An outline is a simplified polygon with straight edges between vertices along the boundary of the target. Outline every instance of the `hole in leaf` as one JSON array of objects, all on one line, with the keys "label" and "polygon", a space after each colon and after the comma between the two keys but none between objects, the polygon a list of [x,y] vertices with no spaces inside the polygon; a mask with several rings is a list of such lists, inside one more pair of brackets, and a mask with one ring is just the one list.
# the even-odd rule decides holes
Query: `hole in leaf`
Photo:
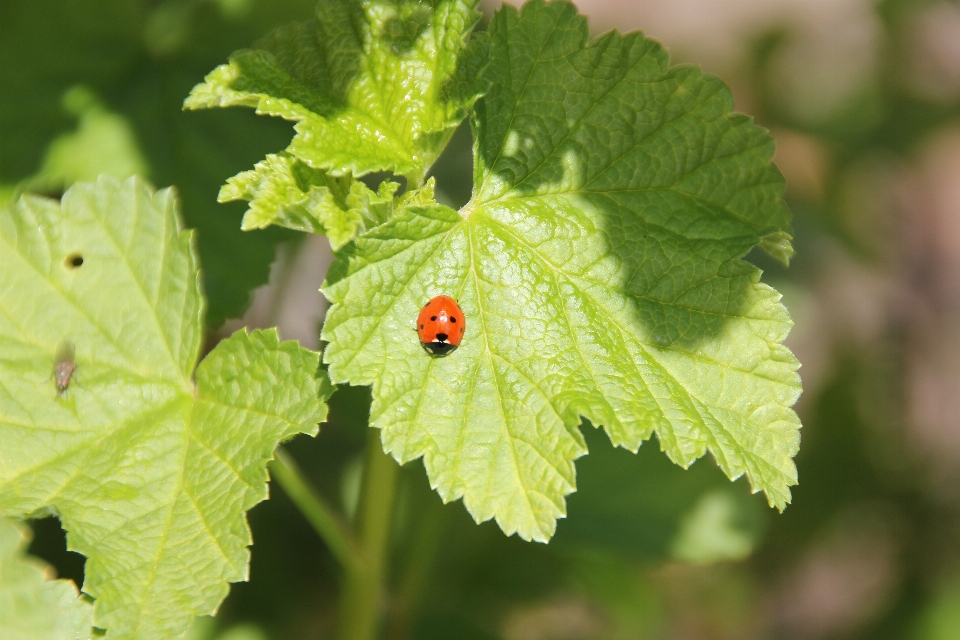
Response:
[{"label": "hole in leaf", "polygon": [[67,550],[65,533],[61,527],[59,519],[55,517],[47,517],[41,519],[31,520],[29,523],[33,531],[33,537],[27,552],[38,557],[53,566],[56,570],[58,578],[72,579],[78,587],[83,586],[85,557],[78,553]]},{"label": "hole in leaf", "polygon": [[77,268],[83,265],[84,259],[81,254],[77,253],[72,253],[66,257],[65,262],[64,261],[66,267],[72,269]]},{"label": "hole in leaf", "polygon": [[440,202],[456,209],[463,207],[471,198],[473,187],[473,140],[468,117],[460,126],[452,136],[447,146],[427,174],[436,178]]}]

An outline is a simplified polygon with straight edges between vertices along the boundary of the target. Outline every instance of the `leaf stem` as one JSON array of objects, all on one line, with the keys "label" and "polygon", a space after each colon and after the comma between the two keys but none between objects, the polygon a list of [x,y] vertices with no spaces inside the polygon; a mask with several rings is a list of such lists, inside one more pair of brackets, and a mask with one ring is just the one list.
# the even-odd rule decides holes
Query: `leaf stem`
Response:
[{"label": "leaf stem", "polygon": [[364,558],[348,528],[330,505],[311,488],[293,459],[283,447],[277,447],[274,460],[269,463],[271,474],[277,481],[328,547],[332,553],[345,568],[361,566],[365,564]]},{"label": "leaf stem", "polygon": [[343,582],[340,603],[338,636],[339,640],[372,640],[378,632],[382,615],[382,591],[388,542],[391,526],[398,471],[398,465],[392,458],[383,452],[378,430],[369,429],[364,462],[364,469],[357,514],[356,531],[363,554],[367,562],[361,565],[347,567]]},{"label": "leaf stem", "polygon": [[421,187],[425,181],[425,176],[423,171],[413,171],[406,174],[402,174],[406,181],[406,191],[412,191]]}]

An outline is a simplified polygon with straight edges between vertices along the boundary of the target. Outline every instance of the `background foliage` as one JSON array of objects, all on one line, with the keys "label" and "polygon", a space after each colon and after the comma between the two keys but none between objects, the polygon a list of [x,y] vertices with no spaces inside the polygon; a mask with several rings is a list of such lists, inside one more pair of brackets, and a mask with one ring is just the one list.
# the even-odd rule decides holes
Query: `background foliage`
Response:
[{"label": "background foliage", "polygon": [[[960,493],[960,400],[960,191],[960,57],[953,46],[960,16],[953,2],[894,0],[817,3],[732,1],[637,2],[581,1],[596,30],[642,28],[681,57],[722,75],[733,87],[738,108],[773,130],[794,216],[797,257],[789,271],[758,254],[750,256],[780,292],[798,325],[787,342],[804,364],[803,437],[793,504],[780,516],[705,461],[683,472],[650,446],[637,455],[608,447],[602,433],[584,430],[591,455],[578,462],[578,489],[549,547],[504,537],[493,523],[475,526],[460,504],[441,506],[418,462],[402,470],[392,558],[388,632],[390,638],[493,638],[893,638],[941,640],[960,636]],[[215,204],[221,183],[290,141],[290,126],[240,110],[180,113],[181,101],[206,72],[274,27],[310,16],[314,2],[236,0],[144,2],[93,0],[0,0],[0,183],[7,196],[24,187],[56,195],[75,179],[143,170],[156,185],[176,185],[197,240],[212,312],[207,319],[212,340],[224,319],[244,313],[248,288],[265,282],[279,245],[274,284],[260,291],[245,320],[250,325],[280,324],[281,333],[316,347],[316,309],[303,302],[320,284],[296,273],[305,265],[323,265],[324,248],[278,231],[240,232],[241,204]],[[250,512],[255,544],[249,583],[234,584],[217,620],[197,625],[193,636],[316,638],[330,635],[338,571],[335,562],[282,492],[274,487],[272,499]],[[332,398],[330,421],[317,439],[295,439],[289,449],[325,495],[338,497],[348,513],[356,503],[358,468],[370,400],[365,388],[343,388]],[[469,197],[470,133],[460,130],[434,173],[445,199],[459,206]],[[30,551],[54,565],[62,577],[82,580],[82,557],[66,552],[57,520],[36,521]]]}]

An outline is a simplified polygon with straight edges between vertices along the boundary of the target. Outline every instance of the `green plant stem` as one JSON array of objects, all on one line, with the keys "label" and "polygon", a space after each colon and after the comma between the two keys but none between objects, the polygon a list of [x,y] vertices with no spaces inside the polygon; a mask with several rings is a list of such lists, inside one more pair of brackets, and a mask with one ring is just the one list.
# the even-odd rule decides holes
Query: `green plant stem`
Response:
[{"label": "green plant stem", "polygon": [[310,487],[293,459],[283,447],[277,447],[274,460],[269,463],[271,474],[324,541],[332,553],[344,567],[359,567],[366,563],[349,530],[331,506]]},{"label": "green plant stem", "polygon": [[406,181],[406,191],[412,191],[422,186],[424,182],[425,177],[423,172],[412,172],[408,174],[402,174]]},{"label": "green plant stem", "polygon": [[396,590],[391,618],[386,635],[386,640],[407,640],[416,620],[418,611],[444,530],[446,512],[437,496],[432,494],[418,501],[418,527],[409,548],[409,553]]},{"label": "green plant stem", "polygon": [[359,566],[347,567],[343,581],[339,613],[338,639],[343,640],[372,640],[379,629],[382,610],[382,591],[388,540],[391,529],[393,508],[399,467],[393,459],[383,452],[378,431],[370,429],[365,453],[363,477],[356,521],[356,533],[366,562]]}]

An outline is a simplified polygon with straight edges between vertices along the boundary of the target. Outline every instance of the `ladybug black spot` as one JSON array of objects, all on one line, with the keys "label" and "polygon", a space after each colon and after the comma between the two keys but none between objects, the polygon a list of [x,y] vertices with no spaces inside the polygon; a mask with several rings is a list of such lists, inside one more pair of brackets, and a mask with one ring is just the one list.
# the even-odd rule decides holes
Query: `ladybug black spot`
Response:
[{"label": "ladybug black spot", "polygon": [[451,316],[450,318],[450,322],[455,323],[457,322],[457,320],[455,316]]},{"label": "ladybug black spot", "polygon": [[422,324],[420,324],[420,329],[424,329],[424,325]]},{"label": "ladybug black spot", "polygon": [[438,333],[437,332],[436,337],[440,342],[444,342],[447,340],[448,336],[447,334],[443,333]]},{"label": "ladybug black spot", "polygon": [[435,316],[431,316],[431,321],[435,321],[437,320],[437,316],[433,315]]},{"label": "ladybug black spot", "polygon": [[461,327],[460,332],[462,335],[464,332],[464,328]]}]

